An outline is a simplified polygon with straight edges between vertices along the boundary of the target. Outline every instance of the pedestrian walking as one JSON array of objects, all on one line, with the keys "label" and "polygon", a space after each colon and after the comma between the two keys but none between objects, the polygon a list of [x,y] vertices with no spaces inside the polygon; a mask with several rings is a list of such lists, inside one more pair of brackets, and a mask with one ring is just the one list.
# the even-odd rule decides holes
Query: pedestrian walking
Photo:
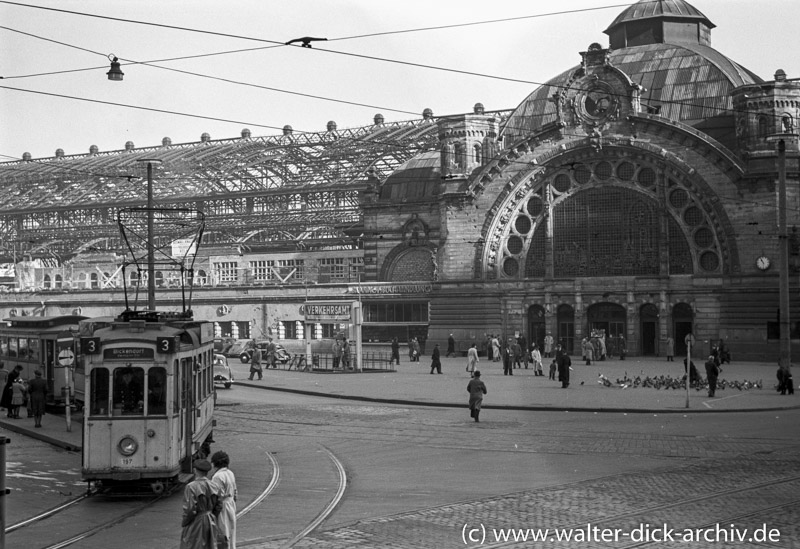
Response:
[{"label": "pedestrian walking", "polygon": [[262,364],[262,353],[261,349],[257,346],[255,340],[252,342],[254,348],[252,357],[251,359],[249,380],[253,380],[256,373],[261,381],[263,377]]},{"label": "pedestrian walking", "polygon": [[510,339],[511,347],[513,364],[513,368],[517,368],[517,369],[522,367],[522,359],[523,351],[520,344],[519,344],[518,340]]},{"label": "pedestrian walking", "polygon": [[418,338],[414,337],[412,341],[413,347],[413,352],[414,360],[418,362],[420,361],[421,351],[421,346]]},{"label": "pedestrian walking", "polygon": [[456,356],[454,335],[451,333],[448,338],[448,346],[447,350],[446,357],[454,357]]},{"label": "pedestrian walking", "polygon": [[543,376],[542,362],[542,358],[541,353],[537,345],[534,342],[533,346],[533,350],[531,352],[531,357],[534,371],[536,376]]},{"label": "pedestrian walking", "polygon": [[670,335],[666,341],[666,361],[674,361],[674,340]]},{"label": "pedestrian walking", "polygon": [[44,414],[46,405],[47,383],[43,378],[40,370],[34,372],[35,378],[28,383],[29,412],[30,411],[35,420],[35,428],[42,428],[41,420]]},{"label": "pedestrian walking", "polygon": [[479,416],[482,405],[483,396],[487,394],[487,390],[484,382],[480,379],[481,375],[480,371],[476,370],[473,373],[473,377],[469,382],[467,386],[467,390],[470,396],[469,401],[470,414],[475,422],[479,422]]},{"label": "pedestrian walking", "polygon": [[390,364],[395,364],[395,360],[398,367],[400,363],[399,352],[399,346],[398,337],[393,337],[391,344],[391,359]]},{"label": "pedestrian walking", "polygon": [[213,549],[217,547],[217,528],[215,516],[220,508],[215,487],[206,476],[213,466],[206,460],[202,459],[194,462],[193,467],[195,478],[184,489],[181,542],[180,540],[180,549]]},{"label": "pedestrian walking", "polygon": [[720,369],[716,361],[715,356],[709,355],[708,359],[705,364],[708,386],[708,397],[714,397],[718,376]]},{"label": "pedestrian walking", "polygon": [[493,337],[491,334],[488,334],[484,344],[486,348],[486,354],[488,363],[494,361],[494,350],[492,341]]},{"label": "pedestrian walking", "polygon": [[470,348],[467,354],[467,362],[466,371],[472,375],[473,375],[479,361],[478,352],[475,343],[472,343]]},{"label": "pedestrian walking", "polygon": [[620,360],[625,360],[626,352],[627,352],[626,341],[623,335],[620,334],[618,340],[618,347],[620,358]]},{"label": "pedestrian walking", "polygon": [[212,475],[212,482],[216,489],[221,507],[217,520],[217,525],[219,529],[219,537],[225,536],[227,543],[227,549],[236,549],[236,505],[238,494],[235,476],[233,472],[229,469],[230,459],[227,453],[223,451],[217,451],[211,457],[211,462],[214,468]]},{"label": "pedestrian walking", "polygon": [[581,343],[582,357],[585,361],[585,365],[591,365],[594,349],[589,339],[584,337]]},{"label": "pedestrian walking", "polygon": [[432,354],[431,370],[429,374],[433,374],[435,369],[438,374],[442,374],[440,356],[439,344],[437,343],[434,347]]}]

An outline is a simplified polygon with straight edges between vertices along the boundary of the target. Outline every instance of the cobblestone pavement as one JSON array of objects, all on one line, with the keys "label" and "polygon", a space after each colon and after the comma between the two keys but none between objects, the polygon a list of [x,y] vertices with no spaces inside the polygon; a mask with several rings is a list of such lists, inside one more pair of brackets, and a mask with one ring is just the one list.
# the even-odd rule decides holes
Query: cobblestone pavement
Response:
[{"label": "cobblestone pavement", "polygon": [[[403,407],[375,406],[234,406],[218,415],[223,425],[241,424],[262,425],[256,419],[269,417],[269,431],[277,437],[303,435],[345,448],[352,444],[397,444],[428,448],[457,448],[469,453],[484,449],[514,451],[524,461],[525,455],[580,456],[584,460],[619,459],[622,472],[625,462],[656,458],[662,465],[579,480],[562,480],[552,485],[471,499],[335,524],[336,515],[294,546],[328,549],[350,548],[547,547],[795,547],[800,545],[800,444],[784,436],[769,436],[768,429],[758,437],[749,432],[731,436],[731,428],[716,432],[703,426],[687,434],[662,433],[646,426],[640,429],[625,428],[614,415],[572,414],[569,430],[564,428],[555,412],[543,414],[506,413],[477,426],[464,421],[459,412],[435,410],[439,413],[408,415]],[[544,542],[503,540],[501,529],[550,529]],[[617,529],[617,541],[592,542],[580,537],[589,525],[601,529]],[[238,545],[260,549],[283,547],[292,536],[288,534]],[[754,540],[754,531],[765,526],[779,533],[778,541],[760,543]],[[674,541],[659,542],[644,537],[643,524],[660,539],[670,528]],[[700,541],[685,542],[688,535],[704,535],[707,528],[718,542]],[[572,541],[557,541],[554,529],[574,529]]]}]

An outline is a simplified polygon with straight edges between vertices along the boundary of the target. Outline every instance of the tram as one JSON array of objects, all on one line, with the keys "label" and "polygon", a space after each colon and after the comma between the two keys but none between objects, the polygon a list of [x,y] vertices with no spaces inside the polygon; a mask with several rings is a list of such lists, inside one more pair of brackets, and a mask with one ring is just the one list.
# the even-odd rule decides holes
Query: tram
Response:
[{"label": "tram", "polygon": [[213,377],[213,323],[193,320],[191,314],[148,311],[127,311],[111,321],[88,319],[81,323],[80,349],[84,363],[86,403],[84,412],[82,474],[83,480],[104,488],[148,486],[157,494],[176,482],[182,482],[181,474],[190,474],[192,458],[207,457],[212,440],[214,396]]},{"label": "tram", "polygon": [[84,372],[81,362],[77,357],[75,342],[79,328],[79,323],[88,317],[77,315],[64,315],[52,317],[13,317],[5,319],[0,325],[0,358],[9,372],[18,366],[22,367],[21,377],[25,380],[33,379],[35,370],[41,371],[48,387],[47,396],[47,405],[65,406],[69,395],[69,402],[80,408],[84,401]]}]

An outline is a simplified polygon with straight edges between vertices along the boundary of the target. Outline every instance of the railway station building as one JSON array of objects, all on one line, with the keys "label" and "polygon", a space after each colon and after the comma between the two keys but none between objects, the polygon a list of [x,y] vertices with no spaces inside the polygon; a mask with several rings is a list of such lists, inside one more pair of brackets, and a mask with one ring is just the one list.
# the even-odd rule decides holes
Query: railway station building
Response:
[{"label": "railway station building", "polygon": [[[362,302],[364,346],[385,347],[394,336],[404,343],[413,337],[443,345],[452,333],[461,352],[492,335],[521,335],[541,345],[548,331],[573,353],[594,329],[626,340],[628,355],[663,355],[667,338],[675,338],[677,355],[685,352],[684,337],[693,333],[705,353],[710,343],[724,340],[734,359],[777,360],[779,332],[778,262],[782,246],[789,247],[793,352],[800,352],[800,178],[797,127],[800,116],[800,78],[780,70],[761,78],[712,47],[713,22],[688,2],[643,0],[623,10],[606,28],[607,43],[594,43],[588,30],[586,50],[575,53],[575,63],[507,110],[491,110],[477,103],[463,115],[438,117],[427,108],[416,120],[390,122],[378,114],[364,127],[339,129],[333,120],[320,133],[296,133],[288,125],[279,136],[254,137],[246,128],[237,138],[214,140],[204,133],[199,142],[139,147],[130,142],[122,150],[33,158],[0,164],[0,239],[4,242],[0,262],[14,268],[0,299],[1,318],[24,314],[105,316],[118,313],[123,305],[121,286],[143,284],[141,271],[121,268],[128,251],[116,223],[121,209],[145,206],[145,159],[158,159],[152,186],[157,207],[198,209],[206,216],[201,245],[196,249],[168,230],[156,234],[157,245],[177,258],[194,258],[192,305],[196,317],[214,320],[220,337],[276,337],[283,340],[328,339],[347,325],[305,321],[304,303]],[[155,271],[159,304],[168,310],[180,307],[182,297],[173,268]],[[786,177],[787,235],[778,235],[779,180]]]}]

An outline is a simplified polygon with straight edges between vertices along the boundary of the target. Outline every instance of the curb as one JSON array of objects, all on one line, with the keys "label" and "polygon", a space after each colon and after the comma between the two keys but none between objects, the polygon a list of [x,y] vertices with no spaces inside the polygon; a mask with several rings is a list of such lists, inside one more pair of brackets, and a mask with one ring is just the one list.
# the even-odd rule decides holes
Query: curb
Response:
[{"label": "curb", "polygon": [[37,431],[11,423],[4,421],[0,421],[0,426],[7,430],[33,438],[63,449],[74,452],[82,452],[82,446],[77,446],[68,442],[63,441]]},{"label": "curb", "polygon": [[[523,406],[519,405],[494,405],[484,404],[481,409],[524,411],[573,412],[608,413],[653,414],[676,414],[699,413],[705,414],[718,413],[742,413],[776,411],[800,409],[800,404],[790,406],[719,410],[681,409],[642,409],[590,407]],[[264,390],[336,399],[424,407],[451,408],[459,409],[468,407],[466,403],[425,402],[405,399],[390,399],[350,395],[341,395],[307,390],[278,387],[270,387],[240,382],[236,384]]]}]

